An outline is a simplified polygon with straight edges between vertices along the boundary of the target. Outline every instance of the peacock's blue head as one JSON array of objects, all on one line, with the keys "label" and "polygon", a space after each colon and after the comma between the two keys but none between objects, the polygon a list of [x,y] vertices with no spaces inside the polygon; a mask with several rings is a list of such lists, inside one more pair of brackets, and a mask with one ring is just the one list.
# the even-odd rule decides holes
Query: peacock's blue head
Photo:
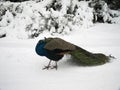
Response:
[{"label": "peacock's blue head", "polygon": [[46,56],[47,54],[46,49],[45,51],[44,47],[46,44],[45,40],[39,40],[36,46],[36,52],[37,54],[42,56]]}]

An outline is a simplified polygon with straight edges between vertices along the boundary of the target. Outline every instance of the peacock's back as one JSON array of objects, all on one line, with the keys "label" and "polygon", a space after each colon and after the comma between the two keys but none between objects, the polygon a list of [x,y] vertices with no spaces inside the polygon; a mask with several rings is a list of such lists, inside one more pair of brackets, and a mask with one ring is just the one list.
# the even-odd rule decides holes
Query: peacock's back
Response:
[{"label": "peacock's back", "polygon": [[47,43],[44,48],[50,50],[60,49],[61,50],[75,50],[76,48],[76,46],[75,45],[68,42],[62,39],[58,38],[50,38],[46,39],[46,41]]}]

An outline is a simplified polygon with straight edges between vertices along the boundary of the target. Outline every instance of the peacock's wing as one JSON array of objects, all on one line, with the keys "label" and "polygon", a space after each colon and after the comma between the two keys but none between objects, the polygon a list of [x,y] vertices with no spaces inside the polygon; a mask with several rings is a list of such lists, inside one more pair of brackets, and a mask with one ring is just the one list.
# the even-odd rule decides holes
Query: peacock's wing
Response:
[{"label": "peacock's wing", "polygon": [[75,50],[76,48],[76,46],[75,45],[68,42],[62,39],[58,38],[51,38],[53,39],[46,38],[49,39],[47,43],[44,48],[49,50],[53,50],[57,49],[62,50]]}]

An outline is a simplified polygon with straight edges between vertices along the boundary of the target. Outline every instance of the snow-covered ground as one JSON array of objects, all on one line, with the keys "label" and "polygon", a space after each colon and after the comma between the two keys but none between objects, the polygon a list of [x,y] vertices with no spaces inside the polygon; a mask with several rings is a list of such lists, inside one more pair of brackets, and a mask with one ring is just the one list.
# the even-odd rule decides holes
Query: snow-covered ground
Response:
[{"label": "snow-covered ground", "polygon": [[99,52],[103,53],[107,55],[111,54],[117,58],[117,59],[113,60],[109,63],[99,66],[87,67],[81,66],[77,66],[71,63],[67,60],[69,56],[65,56],[58,64],[59,65],[58,70],[42,70],[42,66],[43,68],[49,61],[47,58],[38,56],[35,52],[35,46],[38,40],[44,38],[44,36],[48,36],[46,37],[52,36],[48,33],[45,33],[41,34],[38,38],[34,39],[24,40],[9,38],[4,38],[0,39],[0,90],[120,90],[120,38],[120,25],[118,24],[94,24],[96,25],[88,29],[84,30],[75,31],[69,35],[62,36],[58,36],[87,50],[93,52]]}]

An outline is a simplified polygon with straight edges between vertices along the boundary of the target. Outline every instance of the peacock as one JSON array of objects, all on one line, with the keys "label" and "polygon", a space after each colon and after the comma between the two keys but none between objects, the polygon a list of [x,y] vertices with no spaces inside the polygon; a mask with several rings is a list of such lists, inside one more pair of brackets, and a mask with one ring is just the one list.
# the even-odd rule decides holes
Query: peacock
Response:
[{"label": "peacock", "polygon": [[[92,53],[78,46],[64,40],[60,38],[54,37],[56,38],[54,38],[48,37],[50,38],[45,38],[41,40],[39,40],[35,48],[35,50],[38,55],[47,57],[49,60],[50,58],[50,60],[47,66],[44,67],[43,70],[46,69],[50,69],[48,68],[54,69],[55,67],[56,71],[58,67],[57,62],[62,59],[62,57],[66,54],[70,54],[73,62],[74,62],[79,65],[88,65],[86,66],[100,65],[104,64],[110,60],[110,57],[105,55],[101,53]],[[51,61],[55,61],[55,65],[53,66],[51,66]]]}]

